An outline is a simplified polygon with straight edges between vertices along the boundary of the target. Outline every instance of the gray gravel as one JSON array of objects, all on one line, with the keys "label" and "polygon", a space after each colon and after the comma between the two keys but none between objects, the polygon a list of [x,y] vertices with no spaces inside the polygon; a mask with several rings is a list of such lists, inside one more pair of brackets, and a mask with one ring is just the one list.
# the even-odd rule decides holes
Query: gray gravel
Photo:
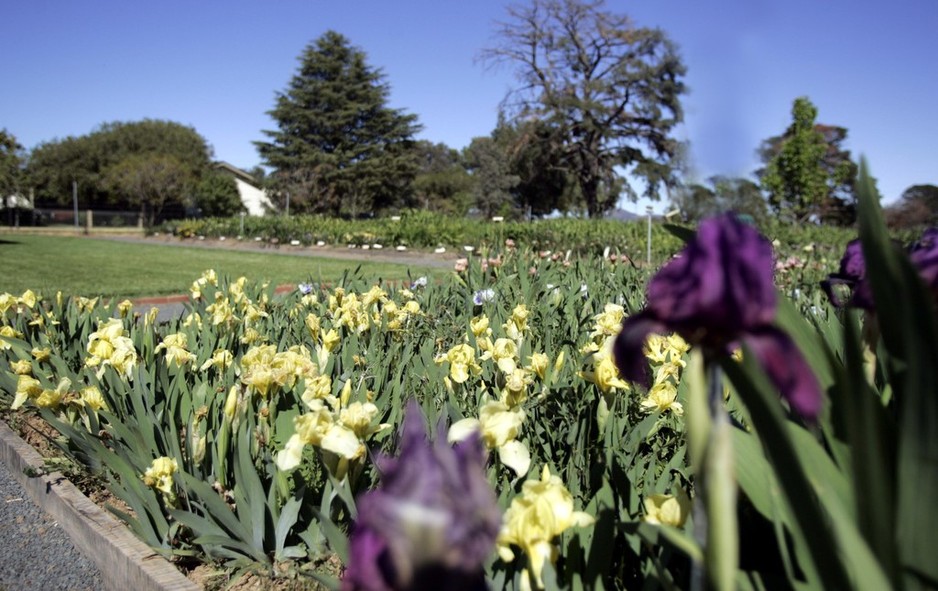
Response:
[{"label": "gray gravel", "polygon": [[155,322],[159,324],[180,318],[187,314],[187,308],[185,303],[176,302],[170,303],[144,304],[135,304],[134,311],[141,314],[141,317],[145,316],[153,308],[157,308],[158,311]]},{"label": "gray gravel", "polygon": [[75,548],[67,534],[46,514],[31,501],[24,490],[10,473],[5,463],[0,462],[0,591],[60,590],[65,591],[105,591],[105,587],[99,570]]}]

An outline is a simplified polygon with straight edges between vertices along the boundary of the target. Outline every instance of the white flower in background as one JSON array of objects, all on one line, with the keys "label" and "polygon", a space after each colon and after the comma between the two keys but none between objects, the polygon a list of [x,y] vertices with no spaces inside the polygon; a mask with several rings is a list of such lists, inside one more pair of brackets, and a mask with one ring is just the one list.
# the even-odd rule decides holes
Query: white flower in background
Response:
[{"label": "white flower in background", "polygon": [[473,303],[478,306],[486,302],[494,301],[496,294],[493,289],[484,289],[478,291],[474,293],[473,298]]}]

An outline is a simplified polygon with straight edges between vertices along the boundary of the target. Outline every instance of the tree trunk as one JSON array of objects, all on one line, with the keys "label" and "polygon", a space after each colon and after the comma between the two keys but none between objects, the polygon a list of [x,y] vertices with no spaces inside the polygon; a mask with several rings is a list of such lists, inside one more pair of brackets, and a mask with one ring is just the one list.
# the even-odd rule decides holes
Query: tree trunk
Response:
[{"label": "tree trunk", "polygon": [[591,174],[588,178],[581,179],[580,186],[583,198],[586,204],[588,214],[590,218],[601,218],[605,210],[599,202],[599,182],[598,177]]}]

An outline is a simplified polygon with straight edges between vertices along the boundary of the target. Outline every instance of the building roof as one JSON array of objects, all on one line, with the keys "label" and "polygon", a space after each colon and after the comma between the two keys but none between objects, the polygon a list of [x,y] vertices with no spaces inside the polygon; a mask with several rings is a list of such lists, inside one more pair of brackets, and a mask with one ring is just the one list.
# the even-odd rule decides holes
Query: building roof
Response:
[{"label": "building roof", "polygon": [[227,172],[255,187],[260,188],[260,184],[256,178],[249,173],[224,161],[218,161],[213,164],[215,169]]}]

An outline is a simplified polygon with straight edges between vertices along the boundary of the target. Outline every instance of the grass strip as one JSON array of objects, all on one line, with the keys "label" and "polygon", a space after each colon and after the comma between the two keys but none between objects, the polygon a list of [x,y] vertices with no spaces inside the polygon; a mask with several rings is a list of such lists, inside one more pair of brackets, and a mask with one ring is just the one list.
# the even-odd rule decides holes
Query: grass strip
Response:
[{"label": "grass strip", "polygon": [[268,281],[276,285],[313,281],[336,282],[346,270],[360,266],[364,276],[387,280],[405,280],[409,275],[437,277],[446,271],[426,267],[374,262],[360,262],[317,257],[287,256],[271,252],[258,252],[122,242],[87,237],[35,235],[0,233],[0,291],[18,295],[29,288],[50,297],[58,291],[71,295],[118,297],[136,297],[169,294],[186,293],[192,282],[208,269],[214,269],[220,276],[227,275],[233,278],[245,276],[254,281]]}]

